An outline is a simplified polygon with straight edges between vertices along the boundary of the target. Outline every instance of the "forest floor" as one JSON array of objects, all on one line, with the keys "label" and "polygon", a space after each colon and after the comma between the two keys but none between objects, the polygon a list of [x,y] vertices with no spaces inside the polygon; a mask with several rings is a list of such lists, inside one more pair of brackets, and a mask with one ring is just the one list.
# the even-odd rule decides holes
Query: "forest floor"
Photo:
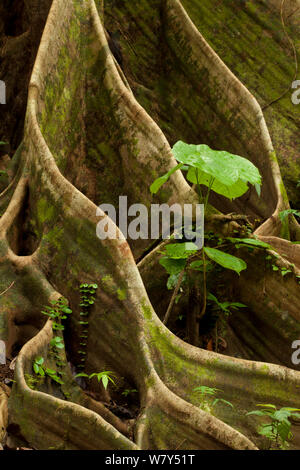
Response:
[{"label": "forest floor", "polygon": [[7,385],[11,384],[14,374],[14,370],[10,368],[11,361],[8,359],[6,359],[6,364],[0,364],[0,383],[3,383]]},{"label": "forest floor", "polygon": [[[8,426],[7,433],[6,441],[3,450],[35,450],[28,447],[20,440],[18,436],[18,432],[12,427]],[[0,387],[2,383],[3,384],[8,387],[12,387],[13,383],[14,371],[14,361],[6,357],[6,364],[0,364]]]}]

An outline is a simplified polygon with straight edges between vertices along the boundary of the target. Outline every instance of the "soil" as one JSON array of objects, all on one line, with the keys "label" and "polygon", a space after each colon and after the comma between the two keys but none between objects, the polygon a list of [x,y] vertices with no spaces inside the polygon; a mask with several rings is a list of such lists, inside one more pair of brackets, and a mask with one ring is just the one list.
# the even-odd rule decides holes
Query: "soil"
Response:
[{"label": "soil", "polygon": [[[13,425],[9,425],[7,429],[7,435],[3,446],[3,450],[33,450],[27,444],[19,433],[17,427]],[[14,372],[14,368],[10,368],[13,361],[6,357],[6,364],[0,364],[0,384],[2,383],[10,387],[12,386],[13,382]]]},{"label": "soil", "polygon": [[14,370],[10,369],[11,360],[7,359],[5,365],[1,365],[0,363],[0,383],[3,383],[9,386],[10,385],[12,385],[12,381],[14,374]]},{"label": "soil", "polygon": [[100,394],[91,391],[85,390],[84,392],[92,398],[100,402],[114,414],[114,415],[123,420],[136,419],[139,413],[139,405],[135,401],[135,400],[129,397],[123,397],[122,395],[118,396],[117,402],[112,398],[109,403],[105,402],[100,399]]}]

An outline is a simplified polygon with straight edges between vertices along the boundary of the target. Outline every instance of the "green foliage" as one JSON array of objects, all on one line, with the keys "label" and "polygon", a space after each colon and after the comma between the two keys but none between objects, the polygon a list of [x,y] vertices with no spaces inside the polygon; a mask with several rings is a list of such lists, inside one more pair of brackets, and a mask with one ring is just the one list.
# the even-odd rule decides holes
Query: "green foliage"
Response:
[{"label": "green foliage", "polygon": [[248,306],[238,302],[228,302],[230,301],[223,302],[219,302],[217,298],[211,293],[208,293],[207,298],[209,300],[213,301],[226,316],[227,314],[227,316],[231,314],[231,309],[236,310],[238,310],[239,308],[243,308]]},{"label": "green foliage", "polygon": [[72,314],[72,310],[69,308],[67,299],[66,299],[62,297],[61,298],[55,301],[55,300],[50,302],[52,306],[45,306],[43,311],[42,309],[43,314],[47,316],[53,320],[53,322],[52,326],[53,330],[63,331],[64,327],[61,323],[61,321],[66,319],[68,315]]},{"label": "green foliage", "polygon": [[186,266],[186,260],[185,258],[181,259],[174,259],[167,257],[169,256],[163,256],[159,261],[159,262],[166,270],[168,274],[173,275],[179,274]]},{"label": "green foliage", "polygon": [[85,283],[80,285],[80,292],[81,296],[80,307],[88,308],[94,304],[95,298],[94,296],[99,285],[95,284],[89,284]]},{"label": "green foliage", "polygon": [[[80,313],[81,320],[79,320],[79,324],[81,328],[81,333],[79,337],[85,340],[88,338],[88,330],[87,328],[89,324],[88,317],[91,309],[95,302],[95,296],[98,286],[96,283],[82,283],[79,288],[80,292],[80,306],[82,311]],[[79,368],[84,368],[86,352],[87,342],[85,341],[79,344],[84,347],[85,350],[78,351],[79,355],[83,356],[80,361]]]},{"label": "green foliage", "polygon": [[57,336],[55,337],[50,341],[50,345],[58,349],[64,349],[64,346],[63,339],[60,337]]},{"label": "green foliage", "polygon": [[152,194],[156,194],[162,185],[167,182],[171,175],[179,169],[181,169],[183,166],[184,165],[180,163],[170,170],[169,172],[162,176],[158,178],[154,181],[150,187],[150,190]]},{"label": "green foliage", "polygon": [[193,255],[197,252],[198,248],[195,244],[190,242],[185,242],[187,243],[173,243],[166,246],[165,247],[165,252],[167,256],[167,258],[172,259],[184,259],[188,258],[192,255]]},{"label": "green foliage", "polygon": [[89,379],[91,379],[95,376],[100,384],[101,381],[105,389],[107,389],[109,381],[116,385],[113,379],[113,377],[116,375],[111,371],[104,371],[97,373],[93,373],[89,375],[85,373],[80,373],[75,376],[75,378],[78,377],[85,377]]},{"label": "green foliage", "polygon": [[64,326],[57,322],[53,322],[52,327],[53,330],[56,331],[62,331],[64,330]]},{"label": "green foliage", "polygon": [[46,368],[45,371],[46,375],[47,375],[53,380],[59,384],[63,384],[63,382],[57,374],[57,372],[56,371],[49,368]]},{"label": "green foliage", "polygon": [[193,389],[194,392],[199,392],[202,397],[206,396],[204,395],[209,395],[213,396],[217,395],[215,394],[221,391],[221,390],[216,388],[212,388],[207,386],[198,386]]},{"label": "green foliage", "polygon": [[281,275],[284,277],[286,274],[291,273],[292,273],[292,270],[288,268],[284,267],[282,267],[281,270]]},{"label": "green foliage", "polygon": [[44,363],[44,359],[43,357],[39,357],[34,360],[33,365],[34,372],[38,375],[42,377],[46,375],[48,375],[51,379],[60,384],[63,384],[63,382],[58,375],[56,371],[49,368],[45,368]]},{"label": "green foliage", "polygon": [[[273,264],[272,265],[272,270],[276,272],[277,272],[277,271],[281,273],[282,277],[283,277],[288,274],[293,272],[292,269],[285,267],[278,267],[277,265]],[[291,265],[291,267],[293,266],[295,265]]]},{"label": "green foliage", "polygon": [[[30,389],[35,390],[36,390],[38,385],[40,381],[41,380],[37,378],[30,374],[26,373],[25,374],[25,379],[27,384]],[[41,375],[40,377],[42,377]]]},{"label": "green foliage", "polygon": [[289,442],[293,437],[291,430],[291,425],[290,418],[300,419],[299,409],[296,408],[284,407],[278,410],[276,406],[272,404],[257,404],[256,406],[262,407],[262,409],[249,412],[246,416],[252,415],[262,417],[268,420],[258,427],[258,433],[267,438],[270,442],[270,446],[275,445],[275,448],[285,449],[289,446]]},{"label": "green foliage", "polygon": [[236,238],[228,237],[227,240],[228,240],[234,244],[235,244],[237,248],[242,245],[250,245],[259,248],[268,249],[272,249],[272,248],[269,244],[255,238]]},{"label": "green foliage", "polygon": [[205,185],[217,193],[222,195],[230,199],[239,197],[245,193],[248,189],[247,183],[255,184],[257,188],[261,183],[261,177],[257,168],[248,160],[244,158],[225,151],[217,151],[210,148],[206,145],[197,145],[189,144],[179,141],[174,146],[172,150],[175,158],[180,164],[176,166],[166,174],[155,180],[150,189],[152,193],[156,193],[175,171],[182,168],[183,164],[188,166],[187,180],[198,185]]},{"label": "green foliage", "polygon": [[246,269],[247,268],[247,264],[243,260],[239,258],[214,248],[204,247],[204,251],[207,256],[212,260],[223,267],[234,271],[239,275],[241,271]]},{"label": "green foliage", "polygon": [[[211,190],[230,199],[243,195],[248,189],[248,183],[255,185],[257,191],[260,195],[261,177],[259,171],[249,160],[225,151],[214,151],[206,145],[199,145],[187,144],[179,140],[172,149],[175,159],[180,163],[167,173],[154,181],[150,188],[151,193],[156,193],[169,179],[174,172],[180,169],[187,172],[186,180],[196,184],[200,203],[204,203],[204,210],[206,210],[209,196]],[[172,306],[179,298],[178,293],[181,283],[186,281],[185,271],[190,270],[203,272],[204,305],[201,312],[205,312],[206,304],[206,272],[213,267],[212,262],[234,271],[238,274],[247,268],[247,264],[241,259],[218,249],[214,247],[205,247],[200,251],[194,243],[189,242],[185,243],[173,243],[165,246],[160,263],[166,270],[169,275],[166,288],[175,290],[164,321],[167,321]],[[228,238],[228,241],[234,243],[237,247],[241,245],[251,246],[267,249],[270,245],[253,238],[242,239],[238,238]],[[202,195],[202,184],[208,188],[205,199]],[[194,259],[199,257],[201,251],[202,259]],[[218,240],[218,246],[223,242]],[[208,257],[211,262],[207,262]]]},{"label": "green foliage", "polygon": [[300,211],[293,209],[289,209],[282,211],[279,213],[279,217],[282,223],[289,215],[294,215],[298,217],[300,217]]},{"label": "green foliage", "polygon": [[39,357],[34,360],[33,365],[34,372],[38,375],[42,376],[42,378],[45,374],[44,368],[43,366],[44,362],[44,358],[43,357]]},{"label": "green foliage", "polygon": [[[213,388],[206,386],[198,386],[193,389],[193,391],[200,394],[200,401],[201,399],[200,408],[204,411],[205,411],[209,413],[213,413],[213,409],[218,403],[222,403],[233,408],[233,404],[230,402],[221,398],[216,398],[216,396],[219,392],[223,391],[217,388]],[[212,401],[208,399],[213,398],[215,399]]]},{"label": "green foliage", "polygon": [[122,395],[126,397],[131,394],[139,392],[135,389],[125,389],[122,393]]},{"label": "green foliage", "polygon": [[228,407],[234,408],[233,404],[230,402],[224,399],[220,398],[216,398],[213,402],[212,404],[213,408],[216,404],[221,403],[225,403],[223,404],[230,406]]}]

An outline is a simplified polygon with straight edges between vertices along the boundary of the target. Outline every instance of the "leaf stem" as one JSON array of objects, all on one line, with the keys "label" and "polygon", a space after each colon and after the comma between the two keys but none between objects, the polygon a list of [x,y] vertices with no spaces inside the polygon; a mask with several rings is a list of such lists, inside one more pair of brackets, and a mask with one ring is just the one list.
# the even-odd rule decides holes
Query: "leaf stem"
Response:
[{"label": "leaf stem", "polygon": [[206,259],[205,254],[203,249],[202,251],[203,270],[203,303],[201,311],[199,315],[199,321],[204,315],[206,310],[207,300],[207,295],[206,276]]},{"label": "leaf stem", "polygon": [[166,325],[169,319],[171,312],[172,309],[177,295],[182,282],[183,277],[185,270],[182,270],[180,273],[176,286],[173,293],[167,310],[165,316],[163,320],[163,324]]}]

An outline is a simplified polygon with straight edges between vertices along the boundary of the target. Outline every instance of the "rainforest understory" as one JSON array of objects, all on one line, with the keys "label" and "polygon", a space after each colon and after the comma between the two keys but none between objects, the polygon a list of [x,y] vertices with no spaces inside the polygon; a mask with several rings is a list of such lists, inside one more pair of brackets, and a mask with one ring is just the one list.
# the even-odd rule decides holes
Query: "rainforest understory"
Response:
[{"label": "rainforest understory", "polygon": [[[300,338],[300,231],[298,215],[281,216],[283,211],[300,210],[299,106],[291,102],[291,83],[299,77],[298,65],[300,9],[299,0],[12,0],[0,4],[0,78],[7,84],[7,104],[0,107],[0,185],[0,340],[5,341],[7,364],[0,366],[0,449],[130,450],[153,449],[267,449],[270,442],[258,432],[260,417],[246,415],[260,403],[300,409],[300,365],[292,363],[292,344]],[[95,227],[105,215],[96,211],[100,204],[113,204],[118,210],[119,196],[127,195],[129,204],[198,204],[195,189],[178,170],[155,196],[149,189],[154,180],[172,169],[177,163],[170,149],[179,140],[227,151],[249,159],[263,176],[260,196],[252,185],[245,195],[232,201],[212,192],[204,219],[207,243],[223,242],[226,237],[251,237],[271,245],[271,250],[248,246],[233,247],[231,252],[246,261],[247,267],[240,275],[217,267],[208,273],[207,285],[220,302],[239,302],[246,306],[227,315],[209,301],[202,320],[190,313],[198,309],[204,293],[193,289],[183,289],[172,310],[167,324],[162,323],[173,293],[167,286],[167,273],[159,262],[166,240],[126,240],[117,229],[118,239],[98,240]],[[204,407],[196,387],[218,388],[222,400],[212,408]],[[51,312],[62,297],[67,303],[63,329],[41,311]],[[88,375],[112,370],[113,380],[106,389],[96,378],[75,377],[80,371]],[[289,449],[300,449],[300,419],[293,419]],[[85,291],[91,303],[82,300]]]}]

